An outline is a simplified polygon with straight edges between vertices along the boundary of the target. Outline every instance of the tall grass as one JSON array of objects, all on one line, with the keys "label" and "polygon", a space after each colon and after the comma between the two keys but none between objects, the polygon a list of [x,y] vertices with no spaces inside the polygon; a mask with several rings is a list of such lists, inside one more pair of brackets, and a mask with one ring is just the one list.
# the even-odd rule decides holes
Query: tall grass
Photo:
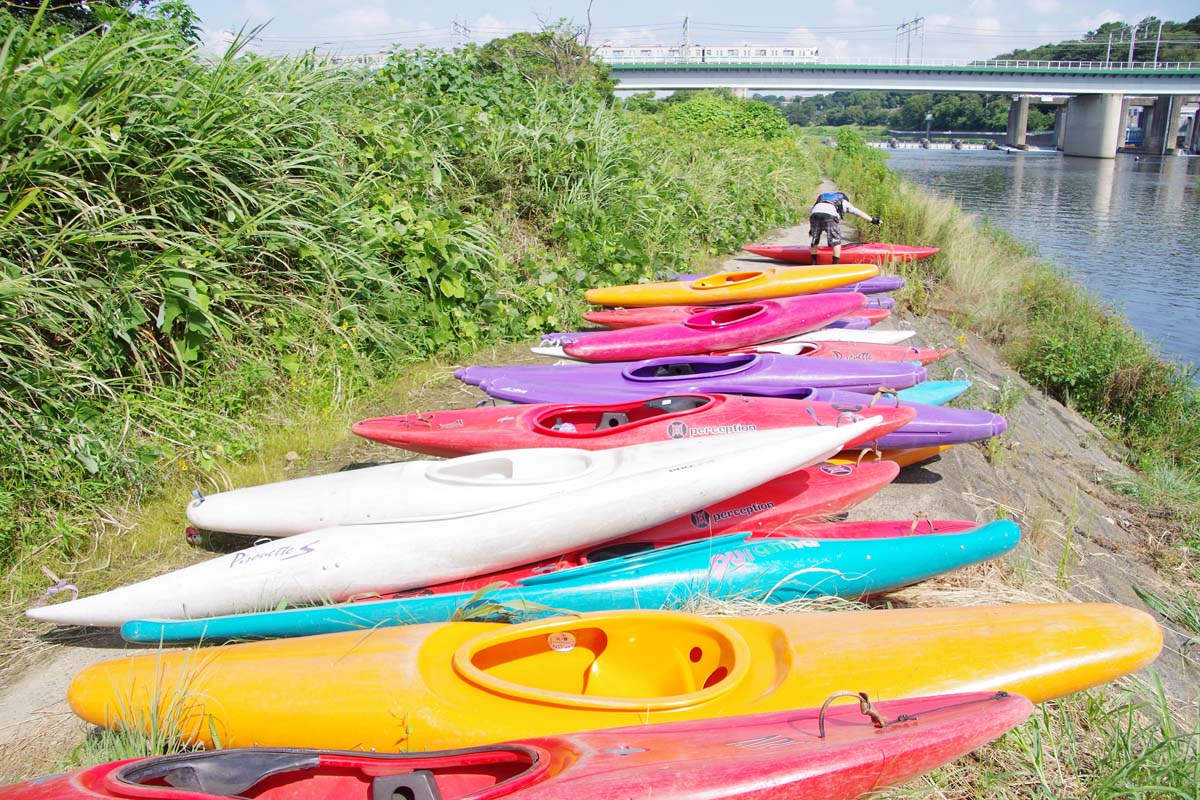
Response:
[{"label": "tall grass", "polygon": [[265,58],[244,52],[241,40],[219,58],[205,59],[174,31],[123,27],[71,37],[30,29],[0,11],[0,113],[0,421],[0,567],[32,571],[46,563],[61,575],[100,531],[100,510],[123,497],[152,493],[168,473],[212,471],[259,448],[258,418],[283,416],[303,402],[346,403],[364,384],[433,354],[449,355],[578,321],[581,286],[639,279],[687,266],[698,253],[731,249],[755,232],[789,218],[792,197],[816,183],[813,162],[793,139],[749,144],[692,131],[677,135],[662,121],[646,121],[608,105],[604,93],[591,85],[531,83],[514,68],[481,65],[476,52],[399,52],[376,74],[334,69],[310,59]]}]

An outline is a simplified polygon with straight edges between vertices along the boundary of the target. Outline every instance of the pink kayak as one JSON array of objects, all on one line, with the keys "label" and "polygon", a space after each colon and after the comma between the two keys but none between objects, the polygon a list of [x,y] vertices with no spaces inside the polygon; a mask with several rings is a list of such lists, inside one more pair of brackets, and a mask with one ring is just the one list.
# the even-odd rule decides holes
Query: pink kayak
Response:
[{"label": "pink kayak", "polygon": [[[910,261],[929,258],[939,252],[938,247],[920,247],[878,242],[842,245],[841,258],[845,262],[882,264],[891,262]],[[807,265],[811,263],[811,255],[809,245],[750,245],[742,249],[755,254],[790,263]],[[818,265],[832,265],[832,247],[819,247],[818,252]]]},{"label": "pink kayak", "polygon": [[[614,329],[620,329],[672,323],[682,323],[690,317],[708,311],[731,310],[740,306],[690,306],[679,305],[636,308],[618,308],[590,311],[583,315],[585,320]],[[864,319],[868,323],[864,328],[888,318],[892,314],[889,309],[864,307],[855,308],[852,316],[844,317],[843,322],[847,319]],[[817,294],[802,296],[806,299],[824,298],[836,295]]]},{"label": "pink kayak", "polygon": [[678,355],[690,355],[738,348],[785,338],[817,329],[849,314],[861,312],[867,297],[858,293],[797,296],[733,306],[706,308],[677,321],[595,333],[566,344],[563,351],[570,357],[590,361],[627,361]]}]

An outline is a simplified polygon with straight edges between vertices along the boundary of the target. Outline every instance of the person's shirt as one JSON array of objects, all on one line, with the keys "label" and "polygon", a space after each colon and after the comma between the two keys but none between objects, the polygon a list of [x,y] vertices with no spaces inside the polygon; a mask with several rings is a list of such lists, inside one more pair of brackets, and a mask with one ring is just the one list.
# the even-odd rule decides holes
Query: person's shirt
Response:
[{"label": "person's shirt", "polygon": [[837,202],[819,198],[810,211],[810,215],[821,214],[833,217],[840,220],[847,214],[854,214],[861,215],[864,213],[851,204],[849,200],[843,196]]}]

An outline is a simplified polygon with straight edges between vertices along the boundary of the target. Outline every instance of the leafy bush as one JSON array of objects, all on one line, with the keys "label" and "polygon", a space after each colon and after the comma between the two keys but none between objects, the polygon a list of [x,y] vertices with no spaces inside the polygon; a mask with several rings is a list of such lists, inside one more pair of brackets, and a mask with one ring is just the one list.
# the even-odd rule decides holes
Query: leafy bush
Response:
[{"label": "leafy bush", "polygon": [[815,168],[793,138],[754,142],[679,130],[669,122],[611,108],[600,82],[531,80],[494,52],[485,65],[474,47],[455,53],[399,52],[375,74],[335,69],[308,59],[263,58],[241,52],[240,42],[218,60],[200,60],[178,24],[141,21],[79,36],[33,30],[2,15],[10,39],[0,56],[0,414],[11,435],[0,440],[0,564],[48,543],[68,558],[93,529],[96,509],[123,492],[152,491],[164,470],[205,469],[248,454],[258,445],[253,420],[288,397],[318,397],[297,387],[327,386],[324,403],[432,353],[452,355],[577,320],[583,286],[636,280],[687,266],[698,252],[733,249],[764,227],[788,220],[795,196],[815,182]]},{"label": "leafy bush", "polygon": [[679,128],[742,139],[778,139],[788,134],[788,124],[779,110],[769,104],[756,100],[743,100],[712,93],[700,93],[691,97],[685,102],[669,105],[665,116]]}]

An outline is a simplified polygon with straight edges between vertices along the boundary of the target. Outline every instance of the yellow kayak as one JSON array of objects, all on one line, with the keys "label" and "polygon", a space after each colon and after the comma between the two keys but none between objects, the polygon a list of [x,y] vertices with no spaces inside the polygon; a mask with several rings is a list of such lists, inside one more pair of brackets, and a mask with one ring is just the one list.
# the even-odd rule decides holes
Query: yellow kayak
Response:
[{"label": "yellow kayak", "polygon": [[68,701],[79,716],[98,725],[176,730],[189,742],[226,747],[254,745],[390,751],[451,748],[574,731],[772,711],[818,705],[837,690],[864,691],[876,699],[991,690],[1011,690],[1038,702],[1106,682],[1152,662],[1161,647],[1161,630],[1148,614],[1112,604],[1049,604],[798,614],[718,618],[663,611],[601,612],[514,625],[460,622],[406,626],[130,657],[90,666],[74,677]]},{"label": "yellow kayak", "polygon": [[639,307],[677,305],[707,305],[736,303],[814,293],[855,283],[879,275],[879,266],[871,264],[840,264],[828,266],[783,267],[718,273],[689,281],[674,281],[595,288],[585,291],[585,297],[591,303],[604,306]]},{"label": "yellow kayak", "polygon": [[869,452],[860,459],[861,450],[845,450],[826,460],[830,463],[841,464],[858,464],[862,460],[883,460],[895,462],[902,468],[927,461],[950,449],[953,445],[938,445],[929,447],[888,450],[882,450],[878,456]]}]

